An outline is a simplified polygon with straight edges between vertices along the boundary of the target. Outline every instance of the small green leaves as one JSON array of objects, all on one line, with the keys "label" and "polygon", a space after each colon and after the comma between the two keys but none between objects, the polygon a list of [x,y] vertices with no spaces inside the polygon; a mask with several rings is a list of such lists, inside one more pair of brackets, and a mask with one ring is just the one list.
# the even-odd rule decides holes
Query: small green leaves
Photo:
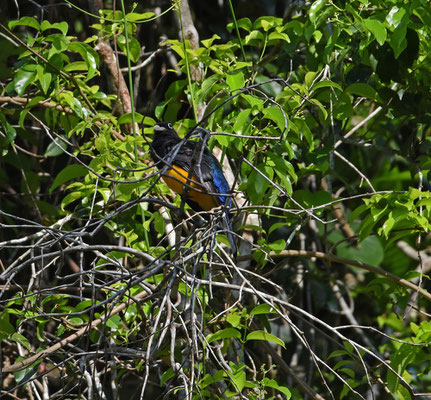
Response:
[{"label": "small green leaves", "polygon": [[[412,187],[409,192],[401,194],[395,194],[375,195],[369,199],[364,200],[365,204],[358,207],[352,214],[352,218],[356,218],[362,213],[369,210],[369,214],[362,220],[359,232],[359,239],[364,240],[378,226],[377,233],[387,239],[393,230],[400,230],[396,237],[398,240],[403,236],[410,234],[409,228],[412,231],[422,231],[427,232],[431,229],[431,225],[428,218],[424,218],[418,207],[425,206],[427,215],[429,215],[431,210],[430,203],[428,200],[431,196],[429,192],[421,192]],[[418,200],[420,195],[424,199]]]}]

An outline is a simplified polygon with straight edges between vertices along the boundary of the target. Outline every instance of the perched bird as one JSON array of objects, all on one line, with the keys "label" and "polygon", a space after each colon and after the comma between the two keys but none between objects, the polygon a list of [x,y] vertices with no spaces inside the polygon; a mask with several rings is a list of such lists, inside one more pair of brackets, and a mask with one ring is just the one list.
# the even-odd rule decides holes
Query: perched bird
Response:
[{"label": "perched bird", "polygon": [[[229,185],[225,178],[220,164],[215,156],[201,143],[188,140],[182,140],[174,129],[171,123],[161,122],[154,125],[154,135],[151,152],[154,161],[160,170],[166,169],[162,178],[173,191],[185,197],[186,202],[194,211],[208,211],[221,205],[225,205],[222,226],[232,249],[232,253],[236,256],[237,249],[228,213],[232,201],[227,195],[230,189]],[[191,168],[193,168],[191,176],[189,174]]]}]

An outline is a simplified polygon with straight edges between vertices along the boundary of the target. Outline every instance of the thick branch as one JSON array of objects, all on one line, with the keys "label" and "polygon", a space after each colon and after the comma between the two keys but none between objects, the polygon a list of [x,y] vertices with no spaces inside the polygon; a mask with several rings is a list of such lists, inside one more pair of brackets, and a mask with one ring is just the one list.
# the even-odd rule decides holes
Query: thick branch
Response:
[{"label": "thick branch", "polygon": [[99,42],[95,49],[96,50],[107,67],[109,75],[110,81],[113,87],[112,92],[117,94],[121,102],[122,106],[122,110],[121,114],[128,113],[132,112],[131,102],[130,98],[130,94],[128,90],[127,85],[119,67],[117,61],[115,54],[109,43],[105,42]]}]

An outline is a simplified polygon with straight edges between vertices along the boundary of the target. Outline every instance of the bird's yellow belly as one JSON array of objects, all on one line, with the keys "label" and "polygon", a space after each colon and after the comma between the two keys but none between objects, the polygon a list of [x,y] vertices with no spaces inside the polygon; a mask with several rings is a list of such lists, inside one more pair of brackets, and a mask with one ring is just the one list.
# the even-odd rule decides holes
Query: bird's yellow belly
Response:
[{"label": "bird's yellow belly", "polygon": [[185,188],[189,186],[189,190],[186,198],[198,204],[203,210],[208,211],[218,206],[216,199],[214,196],[207,193],[203,193],[192,189],[195,188],[205,192],[205,188],[196,182],[194,175],[189,182],[185,185],[189,173],[183,169],[177,166],[172,166],[174,167],[170,169],[163,175],[163,179],[169,187],[171,189],[178,194],[183,195]]}]

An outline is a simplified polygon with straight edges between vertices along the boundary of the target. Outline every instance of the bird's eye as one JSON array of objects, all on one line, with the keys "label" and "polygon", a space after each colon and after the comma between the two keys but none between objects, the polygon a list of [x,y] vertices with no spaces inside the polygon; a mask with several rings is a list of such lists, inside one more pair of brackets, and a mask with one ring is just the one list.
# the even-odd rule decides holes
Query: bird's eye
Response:
[{"label": "bird's eye", "polygon": [[173,129],[173,127],[171,123],[168,123],[168,127],[169,129]]}]

